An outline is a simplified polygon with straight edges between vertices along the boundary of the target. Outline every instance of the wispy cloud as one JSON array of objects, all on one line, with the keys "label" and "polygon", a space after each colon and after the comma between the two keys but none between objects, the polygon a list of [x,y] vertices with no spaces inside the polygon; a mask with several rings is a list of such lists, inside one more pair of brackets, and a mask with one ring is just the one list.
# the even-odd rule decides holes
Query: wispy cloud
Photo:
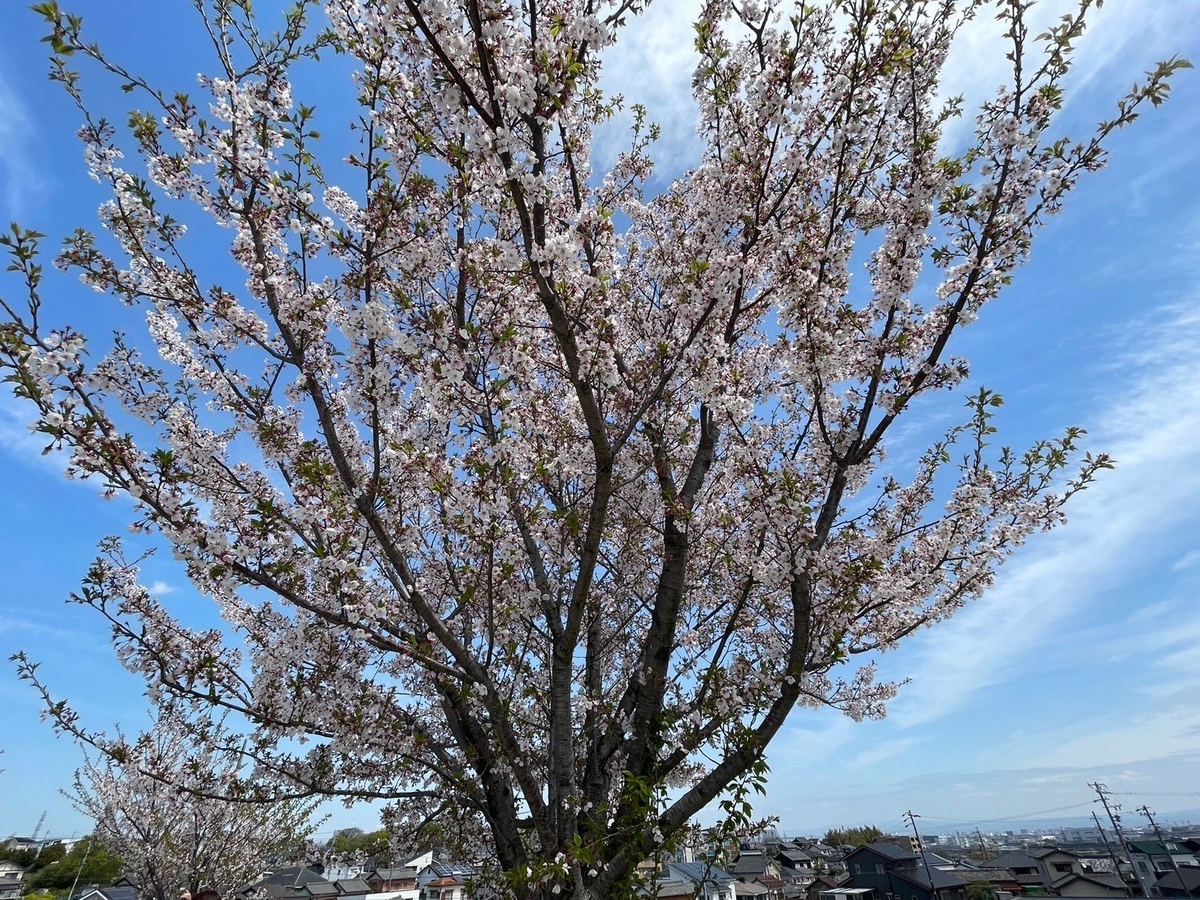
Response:
[{"label": "wispy cloud", "polygon": [[698,0],[656,0],[642,16],[632,17],[619,36],[617,44],[606,53],[601,87],[608,95],[621,94],[625,101],[625,112],[597,132],[596,161],[601,168],[608,168],[628,145],[632,104],[640,104],[647,108],[649,120],[662,126],[662,137],[654,152],[661,176],[671,178],[699,160],[700,143],[696,133],[699,117],[692,95],[691,78],[698,60],[694,45],[691,24],[698,16],[701,8]]},{"label": "wispy cloud", "polygon": [[[911,687],[898,699],[893,717],[906,728],[927,723],[960,709],[985,687],[1013,678],[1031,652],[1053,643],[1060,651],[1059,624],[1087,607],[1090,598],[1108,587],[1114,578],[1138,564],[1153,539],[1193,514],[1200,503],[1200,312],[1184,309],[1157,311],[1135,329],[1140,344],[1116,355],[1115,367],[1125,387],[1099,416],[1093,442],[1115,455],[1119,467],[1071,504],[1071,522],[1061,532],[1036,541],[1003,570],[998,585],[984,601],[918,638],[907,660],[915,664]],[[1158,634],[1162,623],[1150,623]]]},{"label": "wispy cloud", "polygon": [[1200,550],[1195,550],[1185,554],[1172,565],[1171,570],[1175,572],[1183,571],[1195,567],[1200,561]]},{"label": "wispy cloud", "polygon": [[[1113,3],[1090,11],[1084,36],[1075,43],[1076,53],[1068,83],[1067,104],[1099,83],[1116,86],[1111,110],[1120,92],[1158,60],[1181,51],[1180,34],[1192,34],[1200,20],[1200,7],[1192,3]],[[975,128],[973,108],[979,101],[993,96],[997,88],[1012,81],[1012,64],[1004,56],[1012,47],[1005,35],[1005,25],[995,19],[991,9],[963,27],[949,55],[941,80],[942,97],[962,95],[969,101],[964,116],[948,129],[946,146],[961,147]],[[1078,9],[1078,0],[1041,0],[1028,11],[1029,33],[1034,36]],[[1032,45],[1027,52],[1038,52]]]},{"label": "wispy cloud", "polygon": [[3,198],[7,219],[16,219],[22,215],[27,198],[42,187],[42,179],[34,162],[31,140],[33,133],[30,117],[24,105],[11,89],[2,69],[0,69],[0,173],[3,177]]},{"label": "wispy cloud", "polygon": [[64,454],[55,451],[45,452],[50,439],[45,435],[34,432],[30,427],[34,420],[28,407],[6,390],[0,393],[0,449],[25,462],[39,464],[60,474],[65,463]]}]

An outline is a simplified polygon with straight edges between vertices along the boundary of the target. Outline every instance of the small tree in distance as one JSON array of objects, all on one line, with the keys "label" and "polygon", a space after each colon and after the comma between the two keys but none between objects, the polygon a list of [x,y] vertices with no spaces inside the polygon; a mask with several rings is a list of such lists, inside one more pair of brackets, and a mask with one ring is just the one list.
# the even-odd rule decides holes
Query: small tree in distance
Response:
[{"label": "small tree in distance", "polygon": [[[90,173],[113,192],[100,214],[109,238],[78,230],[56,260],[97,290],[145,309],[146,333],[99,346],[72,329],[48,329],[38,233],[16,229],[5,240],[24,286],[4,299],[0,349],[9,382],[38,415],[37,430],[70,454],[69,470],[135,502],[134,529],[159,534],[228,622],[228,632],[190,630],[138,583],[136,561],[110,540],[77,597],[108,619],[122,663],[189,712],[193,739],[206,746],[210,713],[243,715],[241,800],[316,796],[394,801],[389,820],[484,850],[504,876],[496,884],[518,899],[630,897],[641,861],[672,845],[699,811],[716,800],[730,829],[747,822],[769,744],[796,706],[832,706],[857,719],[882,715],[895,686],[875,681],[872,657],[984,592],[998,564],[1031,534],[1061,523],[1064,503],[1110,461],[1077,452],[1079,428],[1020,452],[992,445],[997,394],[975,390],[964,419],[913,461],[886,461],[887,435],[920,397],[962,386],[969,369],[950,342],[1011,279],[1041,225],[1085,173],[1103,166],[1105,138],[1165,96],[1179,59],[1158,65],[1091,137],[1076,142],[1049,131],[1091,0],[1039,38],[1028,33],[1024,0],[842,0],[820,4],[706,2],[694,26],[702,161],[652,196],[654,127],[639,109],[630,145],[607,173],[593,169],[592,134],[620,105],[600,89],[600,57],[645,5],[637,0],[326,0],[324,30],[309,21],[315,2],[300,0],[274,33],[256,23],[245,0],[196,0],[215,59],[198,97],[161,90],[83,38],[82,23],[51,0],[35,7],[49,22],[53,76],[78,104]],[[942,133],[961,105],[937,103],[939,72],[958,29],[978,13],[997,14],[1006,27],[1012,80],[980,105],[973,143],[943,156]],[[358,109],[318,111],[293,97],[294,72],[335,51],[357,62]],[[141,99],[124,131],[91,113],[75,63],[80,58]],[[229,243],[225,260],[185,232],[177,207],[209,217]],[[320,159],[322,127],[348,120],[359,145],[346,162]],[[69,707],[49,701],[54,722],[119,758],[129,745],[87,732]]]},{"label": "small tree in distance", "polygon": [[74,791],[69,796],[81,813],[95,821],[94,839],[124,859],[123,873],[136,884],[139,900],[176,900],[185,889],[195,896],[203,888],[213,889],[223,896],[260,876],[263,866],[289,856],[302,847],[315,829],[312,801],[286,800],[268,805],[237,801],[243,764],[240,754],[228,744],[230,737],[217,728],[201,739],[169,708],[158,714],[151,729],[135,742],[110,742],[103,745],[108,755],[87,761],[77,773]]},{"label": "small tree in distance", "polygon": [[110,884],[120,876],[125,869],[121,856],[111,852],[94,833],[74,843],[68,851],[63,851],[60,844],[56,852],[51,852],[56,848],[47,848],[48,860],[42,860],[40,852],[27,869],[21,887],[26,896],[62,899],[70,896],[73,889],[90,884]]},{"label": "small tree in distance", "polygon": [[827,830],[823,838],[823,843],[836,847],[851,845],[860,846],[872,843],[883,836],[883,832],[873,824],[855,827]]}]

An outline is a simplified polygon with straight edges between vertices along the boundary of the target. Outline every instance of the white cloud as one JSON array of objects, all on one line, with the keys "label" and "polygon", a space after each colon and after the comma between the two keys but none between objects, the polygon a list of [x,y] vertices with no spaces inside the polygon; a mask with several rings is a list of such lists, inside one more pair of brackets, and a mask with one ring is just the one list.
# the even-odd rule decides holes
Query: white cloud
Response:
[{"label": "white cloud", "polygon": [[[1200,6],[1189,3],[1133,3],[1111,3],[1088,12],[1086,33],[1075,43],[1076,53],[1067,83],[1067,106],[1099,81],[1116,86],[1112,101],[1103,108],[1103,114],[1110,114],[1120,93],[1158,61],[1186,49],[1178,36],[1195,34],[1200,18]],[[1005,56],[1012,44],[1004,37],[1005,25],[995,19],[992,9],[988,9],[961,29],[941,75],[942,97],[964,95],[967,101],[964,116],[948,128],[947,147],[958,147],[968,140],[974,129],[974,111],[979,101],[993,96],[998,86],[1012,82],[1012,66]],[[1040,35],[1047,26],[1078,10],[1078,0],[1042,0],[1028,11],[1029,35]]]},{"label": "white cloud", "polygon": [[[702,8],[698,0],[656,0],[642,16],[630,17],[615,46],[606,51],[601,86],[609,95],[620,94],[625,98],[626,113],[597,131],[596,164],[605,170],[628,144],[629,106],[639,102],[648,109],[650,120],[662,125],[663,137],[655,151],[661,175],[672,177],[698,160],[701,145],[696,135],[698,116],[692,96],[691,78],[697,61],[691,26]],[[1090,13],[1086,33],[1076,44],[1076,61],[1069,80],[1068,102],[1100,78],[1121,90],[1158,60],[1181,51],[1180,34],[1192,34],[1200,20],[1200,5],[1179,3],[1112,3]],[[966,141],[974,130],[974,109],[1012,79],[1011,64],[1004,56],[1011,46],[992,8],[988,8],[960,30],[942,72],[942,98],[962,94],[968,99],[964,116],[948,128],[947,146],[957,146]],[[1041,0],[1028,12],[1029,32],[1034,36],[1078,8],[1077,0]]]},{"label": "white cloud", "polygon": [[1171,568],[1172,572],[1179,572],[1193,567],[1200,562],[1200,550],[1194,550],[1184,555],[1173,564]]},{"label": "white cloud", "polygon": [[[1030,653],[1052,644],[1061,651],[1056,629],[1064,619],[1086,608],[1091,597],[1153,552],[1153,542],[1184,520],[1193,520],[1200,503],[1200,312],[1176,309],[1151,313],[1149,321],[1130,328],[1139,343],[1116,356],[1112,367],[1127,386],[1101,414],[1091,442],[1114,454],[1119,466],[1072,503],[1070,524],[1054,535],[1036,540],[1003,569],[997,585],[983,601],[917,639],[905,659],[915,663],[911,683],[894,706],[894,719],[907,728],[933,721],[961,708],[984,687],[1011,679]],[[1150,627],[1162,633],[1162,622],[1150,622]]]},{"label": "white cloud", "polygon": [[147,589],[150,595],[157,598],[176,592],[178,589],[161,580],[155,580]]},{"label": "white cloud", "polygon": [[30,406],[16,398],[9,390],[2,390],[0,394],[0,448],[23,462],[39,465],[43,468],[61,475],[66,462],[66,454],[60,451],[45,452],[50,440],[46,435],[31,431],[30,426],[34,420]]},{"label": "white cloud", "polygon": [[696,135],[699,117],[692,95],[691,80],[698,58],[694,46],[694,35],[691,25],[701,11],[698,0],[656,0],[642,16],[630,17],[615,46],[606,51],[601,87],[608,95],[621,94],[625,101],[625,113],[598,130],[595,151],[597,166],[606,170],[627,147],[632,116],[628,110],[638,102],[647,108],[649,120],[662,126],[662,138],[653,151],[661,176],[672,177],[699,161],[700,143]]},{"label": "white cloud", "polygon": [[34,163],[29,145],[33,130],[30,117],[24,105],[9,87],[2,71],[0,71],[0,171],[3,175],[3,198],[8,219],[20,218],[26,198],[42,188],[42,180]]}]

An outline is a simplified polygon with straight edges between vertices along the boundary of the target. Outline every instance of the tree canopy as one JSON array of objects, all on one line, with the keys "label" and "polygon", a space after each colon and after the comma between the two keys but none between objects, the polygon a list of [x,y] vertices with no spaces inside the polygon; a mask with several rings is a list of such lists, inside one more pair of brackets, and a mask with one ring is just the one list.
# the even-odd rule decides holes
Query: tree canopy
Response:
[{"label": "tree canopy", "polygon": [[96,823],[94,839],[124,859],[123,871],[137,887],[139,900],[176,900],[185,889],[195,896],[204,887],[224,895],[260,876],[264,865],[292,857],[314,831],[313,802],[286,800],[266,805],[229,801],[237,795],[243,763],[233,736],[218,728],[198,736],[170,707],[156,714],[151,729],[133,742],[123,742],[119,751],[105,744],[108,755],[89,760],[77,773],[72,799],[77,808]]},{"label": "tree canopy", "polygon": [[[124,873],[123,859],[109,850],[92,834],[76,842],[66,851],[62,845],[52,845],[37,854],[26,868],[22,889],[26,894],[56,897],[67,897],[74,886],[91,884],[110,885]],[[21,862],[16,857],[9,855],[14,861]]]},{"label": "tree canopy", "polygon": [[837,847],[844,846],[860,846],[871,843],[883,836],[882,830],[872,824],[860,826],[827,830],[823,838],[823,842],[829,845]]},{"label": "tree canopy", "polygon": [[[133,500],[133,528],[167,544],[228,626],[196,629],[138,582],[138,551],[109,539],[76,597],[107,619],[120,660],[184,715],[196,746],[211,747],[221,715],[243,716],[247,725],[219,742],[240,754],[239,801],[298,797],[391,800],[397,826],[429,827],[494,859],[505,889],[519,898],[624,896],[634,889],[639,862],[674,843],[699,811],[715,801],[731,827],[747,820],[770,742],[796,707],[832,706],[857,719],[881,715],[896,686],[876,680],[873,657],[982,594],[1000,563],[1031,534],[1060,524],[1064,503],[1110,461],[1078,452],[1078,427],[1019,452],[995,443],[997,394],[972,387],[962,421],[916,455],[887,453],[896,424],[920,398],[962,388],[970,372],[952,341],[1007,284],[1080,177],[1103,166],[1107,137],[1165,96],[1180,59],[1160,64],[1083,140],[1055,133],[1054,117],[1091,0],[1040,37],[1029,33],[1024,0],[842,0],[821,4],[706,2],[694,26],[701,161],[665,183],[655,172],[653,113],[636,109],[629,146],[606,172],[593,165],[593,135],[620,107],[603,89],[600,61],[645,5],[639,0],[325,0],[299,0],[272,32],[243,0],[196,0],[214,59],[196,94],[162,89],[85,39],[82,21],[50,0],[36,6],[49,23],[53,76],[77,103],[90,175],[112,190],[99,215],[106,234],[75,231],[54,260],[96,290],[145,311],[145,330],[98,342],[45,316],[63,289],[41,266],[41,234],[17,227],[4,239],[20,285],[4,294],[0,354],[7,381],[38,415],[36,429],[69,457],[68,471]],[[963,148],[944,139],[964,104],[939,100],[939,72],[959,28],[981,13],[1003,20],[1012,77],[978,105],[974,135]],[[355,61],[357,109],[316,110],[293,95],[301,72],[333,53]],[[22,660],[57,722],[119,761],[139,742],[89,731]],[[91,77],[106,74],[139,102],[122,128],[91,111]],[[346,122],[357,145],[346,161],[322,160],[322,132]]]}]

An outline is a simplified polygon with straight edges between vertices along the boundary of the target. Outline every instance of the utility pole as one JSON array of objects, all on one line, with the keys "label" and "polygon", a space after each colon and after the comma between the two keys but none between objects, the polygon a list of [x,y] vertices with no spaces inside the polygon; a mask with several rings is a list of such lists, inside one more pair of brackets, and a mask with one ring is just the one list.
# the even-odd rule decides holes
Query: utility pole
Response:
[{"label": "utility pole", "polygon": [[981,854],[985,861],[989,861],[991,857],[989,855],[982,835],[978,827],[975,830],[979,843]]},{"label": "utility pole", "polygon": [[1162,836],[1161,830],[1153,818],[1152,812],[1145,804],[1137,810],[1142,813],[1149,821],[1164,852],[1173,870],[1180,882],[1180,886],[1184,891],[1187,896],[1195,896],[1194,892],[1184,884],[1183,877],[1178,866],[1165,841]]},{"label": "utility pole", "polygon": [[[1128,844],[1120,828],[1119,804],[1114,805],[1117,812],[1109,805],[1108,798],[1110,793],[1105,784],[1095,782],[1088,785],[1098,794],[1098,800],[1093,802],[1101,802],[1108,816],[1121,847],[1126,855],[1128,855]],[[1149,882],[1144,873],[1140,872],[1136,866],[1132,866],[1135,875],[1143,891],[1143,896],[1148,898],[1152,896]]]},{"label": "utility pole", "polygon": [[1125,888],[1126,896],[1131,896],[1131,892],[1120,873],[1120,865],[1119,860],[1108,839],[1095,811],[1091,813],[1103,842],[1114,865],[1114,872]]},{"label": "utility pole", "polygon": [[915,840],[930,886],[931,893],[934,900],[941,900],[940,890],[936,887],[928,861],[927,856],[921,843],[920,837],[915,820],[919,815],[915,814],[908,810],[903,817],[907,819],[913,830]]}]

